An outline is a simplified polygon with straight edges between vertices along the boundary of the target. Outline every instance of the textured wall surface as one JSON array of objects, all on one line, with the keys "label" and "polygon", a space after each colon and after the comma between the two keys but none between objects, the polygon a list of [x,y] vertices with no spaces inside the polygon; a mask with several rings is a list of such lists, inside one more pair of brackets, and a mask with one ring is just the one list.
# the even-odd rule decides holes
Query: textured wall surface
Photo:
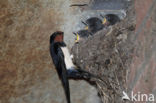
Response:
[{"label": "textured wall surface", "polygon": [[133,56],[133,60],[130,67],[130,72],[129,76],[128,87],[129,91],[134,91],[132,92],[137,93],[139,92],[145,94],[153,94],[155,97],[155,101],[154,103],[156,102],[156,34],[156,1],[154,0],[135,0],[136,18],[136,23],[137,23],[136,27],[135,40],[134,39],[135,44],[135,48]]},{"label": "textured wall surface", "polygon": [[[73,23],[75,19],[71,16],[74,11],[68,7],[74,1],[66,0],[1,0],[0,3],[0,64],[0,103],[66,103],[66,101],[62,87],[52,63],[49,53],[49,35],[56,30],[65,30],[66,42],[70,44],[72,43],[72,37],[70,33],[70,28]],[[72,102],[78,103],[82,102],[83,103],[95,103],[98,98],[96,97],[97,93],[94,87],[92,87],[84,81],[71,81],[71,98]]]}]

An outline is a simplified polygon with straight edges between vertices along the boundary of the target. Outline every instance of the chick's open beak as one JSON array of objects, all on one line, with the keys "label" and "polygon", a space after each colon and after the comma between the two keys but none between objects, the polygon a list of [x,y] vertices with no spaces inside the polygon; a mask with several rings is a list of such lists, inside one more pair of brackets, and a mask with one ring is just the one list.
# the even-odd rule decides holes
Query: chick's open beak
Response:
[{"label": "chick's open beak", "polygon": [[79,42],[79,34],[77,32],[76,37],[75,43],[76,41],[76,43]]},{"label": "chick's open beak", "polygon": [[104,24],[108,21],[107,20],[105,17],[102,23],[103,24]]},{"label": "chick's open beak", "polygon": [[86,25],[85,30],[88,30],[88,26],[87,27]]}]

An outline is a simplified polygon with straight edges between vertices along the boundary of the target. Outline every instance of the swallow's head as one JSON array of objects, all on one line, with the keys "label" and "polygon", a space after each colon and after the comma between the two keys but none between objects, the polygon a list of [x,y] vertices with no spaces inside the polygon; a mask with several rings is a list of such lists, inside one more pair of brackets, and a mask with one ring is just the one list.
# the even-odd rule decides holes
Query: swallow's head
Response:
[{"label": "swallow's head", "polygon": [[77,43],[81,40],[83,40],[89,37],[91,34],[88,30],[81,30],[76,33],[74,33],[76,37],[75,42],[76,43]]},{"label": "swallow's head", "polygon": [[89,27],[88,28],[86,27],[87,30],[90,26],[91,27],[98,26],[102,24],[102,20],[100,18],[96,17],[92,17],[88,19],[87,18],[86,23]]},{"label": "swallow's head", "polygon": [[114,14],[106,14],[104,17],[103,24],[106,25],[113,25],[119,21],[120,21],[120,17],[119,19],[118,15]]},{"label": "swallow's head", "polygon": [[50,44],[56,42],[62,42],[63,40],[63,38],[64,32],[60,31],[57,31],[53,33],[50,37]]}]

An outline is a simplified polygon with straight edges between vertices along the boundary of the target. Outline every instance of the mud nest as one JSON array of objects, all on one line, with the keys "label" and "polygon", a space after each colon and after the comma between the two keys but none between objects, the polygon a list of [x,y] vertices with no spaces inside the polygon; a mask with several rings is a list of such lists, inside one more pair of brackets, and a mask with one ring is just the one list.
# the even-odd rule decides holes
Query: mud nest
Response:
[{"label": "mud nest", "polygon": [[86,39],[73,46],[71,51],[74,56],[73,62],[74,61],[76,65],[97,76],[101,78],[102,79],[97,79],[93,80],[95,83],[98,90],[99,95],[101,98],[103,103],[126,103],[121,100],[122,92],[122,91],[126,90],[127,75],[128,73],[130,62],[131,64],[133,50],[134,46],[133,43],[135,27],[135,17],[134,8],[132,4],[128,9],[127,16],[124,20],[110,27],[104,29],[98,32],[93,36]]}]

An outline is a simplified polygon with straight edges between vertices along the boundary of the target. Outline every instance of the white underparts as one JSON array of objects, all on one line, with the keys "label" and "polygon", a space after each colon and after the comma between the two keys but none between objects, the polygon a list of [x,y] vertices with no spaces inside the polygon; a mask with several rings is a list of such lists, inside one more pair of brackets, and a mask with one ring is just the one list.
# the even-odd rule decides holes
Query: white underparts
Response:
[{"label": "white underparts", "polygon": [[75,67],[73,63],[68,49],[66,48],[68,47],[61,47],[61,49],[64,55],[64,59],[65,63],[67,69],[74,69],[74,67]]}]

